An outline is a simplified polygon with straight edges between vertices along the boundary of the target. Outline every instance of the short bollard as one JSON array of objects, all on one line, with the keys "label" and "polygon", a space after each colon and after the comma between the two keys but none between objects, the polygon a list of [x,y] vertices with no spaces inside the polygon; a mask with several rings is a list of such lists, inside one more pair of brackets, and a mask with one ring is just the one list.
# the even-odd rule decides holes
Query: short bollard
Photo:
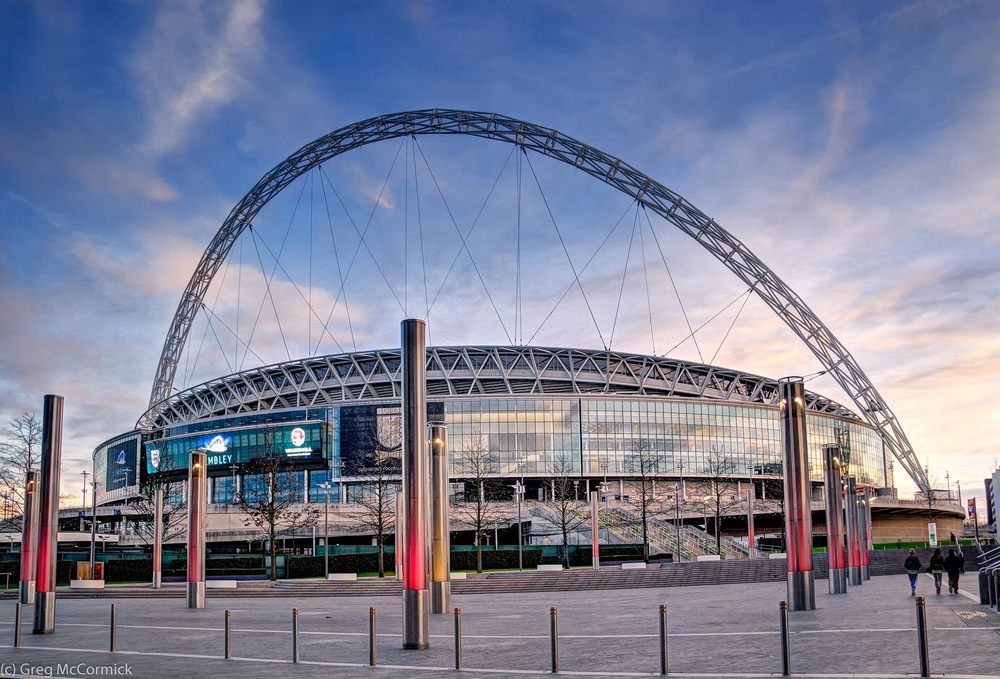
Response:
[{"label": "short bollard", "polygon": [[782,666],[782,676],[789,676],[791,672],[788,615],[788,605],[786,601],[781,601],[779,607],[780,632],[781,644]]},{"label": "short bollard", "polygon": [[921,677],[930,677],[929,660],[929,653],[925,602],[925,598],[921,596],[916,598],[917,641],[919,658],[920,672]]},{"label": "short bollard", "polygon": [[15,603],[14,630],[14,636],[13,647],[16,648],[20,646],[21,613],[21,603]]},{"label": "short bollard", "polygon": [[231,611],[228,609],[225,610],[224,627],[224,659],[231,659]]},{"label": "short bollard", "polygon": [[455,645],[455,670],[461,670],[462,661],[461,616],[461,608],[456,607],[454,610],[454,623]]},{"label": "short bollard", "polygon": [[660,648],[660,675],[668,675],[668,652],[667,619],[667,605],[659,605],[659,612]]},{"label": "short bollard", "polygon": [[118,649],[117,645],[116,622],[116,604],[111,604],[110,634],[110,651],[115,653]]},{"label": "short bollard", "polygon": [[371,607],[369,611],[369,665],[373,667],[376,666],[376,607]]},{"label": "short bollard", "polygon": [[555,606],[550,609],[550,625],[551,647],[551,673],[559,673],[559,651],[558,628],[558,612]]},{"label": "short bollard", "polygon": [[298,631],[299,630],[298,619],[299,612],[297,608],[292,608],[292,663],[299,663],[299,654]]}]

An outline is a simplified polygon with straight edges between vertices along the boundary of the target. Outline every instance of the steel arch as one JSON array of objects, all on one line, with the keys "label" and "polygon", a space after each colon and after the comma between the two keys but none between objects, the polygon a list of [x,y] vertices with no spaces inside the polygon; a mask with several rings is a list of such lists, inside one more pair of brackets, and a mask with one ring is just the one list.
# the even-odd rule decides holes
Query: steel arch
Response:
[{"label": "steel arch", "polygon": [[797,294],[760,260],[748,247],[681,196],[625,162],[555,130],[493,113],[440,109],[394,113],[368,119],[340,128],[302,147],[266,174],[234,207],[204,253],[183,294],[165,340],[151,394],[150,407],[170,396],[176,369],[191,326],[211,282],[238,237],[260,211],[283,188],[310,169],[338,155],[370,143],[410,135],[455,134],[504,141],[566,163],[627,194],[695,240],[753,290],[806,345],[857,406],[862,417],[879,430],[886,446],[922,490],[929,490],[928,479],[895,415],[852,355]]}]

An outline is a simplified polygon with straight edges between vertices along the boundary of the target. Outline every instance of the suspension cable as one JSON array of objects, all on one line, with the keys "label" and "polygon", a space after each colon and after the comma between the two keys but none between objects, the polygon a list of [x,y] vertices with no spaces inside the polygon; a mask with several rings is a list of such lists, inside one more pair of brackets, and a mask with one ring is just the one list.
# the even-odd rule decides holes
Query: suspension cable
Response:
[{"label": "suspension cable", "polygon": [[[211,316],[205,315],[210,329],[217,342],[230,374],[235,372],[229,361],[224,348],[212,322]],[[208,310],[202,302],[202,311]]]},{"label": "suspension cable", "polygon": [[643,271],[645,286],[646,297],[651,339],[652,351],[655,356],[656,348],[653,318],[651,306],[651,299],[648,272],[647,260],[644,245],[644,241],[643,230],[640,225],[639,231],[640,251],[643,263]]},{"label": "suspension cable", "polygon": [[409,179],[409,162],[410,148],[411,144],[407,143],[404,146],[404,212],[403,267],[403,276],[404,280],[403,291],[403,297],[404,317],[408,318],[408,243],[409,239],[408,232]]},{"label": "suspension cable", "polygon": [[[343,282],[327,318],[327,323],[329,323],[342,295],[362,245],[366,247],[365,238],[392,172],[398,159],[399,154],[403,147],[404,139],[397,149],[394,158],[374,204],[364,230],[359,233],[360,239],[359,243],[356,247],[346,271]],[[321,178],[325,178],[353,228],[358,231],[356,224],[336,188],[327,174],[321,170]],[[322,333],[317,341],[315,353],[323,339],[324,335]],[[376,265],[388,284],[384,274],[376,261]],[[399,305],[398,298],[393,291],[393,295]]]},{"label": "suspension cable", "polygon": [[462,252],[465,241],[470,237],[478,222],[509,162],[510,158],[514,154],[515,147],[512,146],[491,187],[480,207],[476,217],[458,248],[444,277],[434,296],[431,298],[430,309],[434,307]]},{"label": "suspension cable", "polygon": [[722,338],[710,361],[711,364],[714,364],[716,358],[721,350],[722,347],[734,327],[751,296],[752,295],[747,295],[744,299],[733,319],[726,332]]},{"label": "suspension cable", "polygon": [[606,350],[609,347],[605,341],[579,275],[573,262],[548,202],[529,156],[524,151],[524,156],[527,161],[533,177],[538,188],[551,221],[554,227],[563,250],[575,278],[575,282],[579,288],[603,346]]},{"label": "suspension cable", "polygon": [[[598,246],[581,269],[581,276],[586,271],[597,255],[615,232],[629,211],[633,209],[634,200],[630,200],[629,204]],[[542,321],[529,338],[526,344],[530,346],[534,339],[551,317],[559,306],[576,284],[575,281],[570,283]]]},{"label": "suspension cable", "polygon": [[516,261],[515,294],[514,333],[515,344],[519,344],[523,339],[523,320],[521,316],[521,224],[522,176],[522,154],[517,155],[516,200]]},{"label": "suspension cable", "polygon": [[[321,187],[333,250],[334,257],[336,264],[338,280],[344,291],[344,296],[346,315],[352,342],[353,350],[357,352],[357,347],[353,327],[346,288],[343,288],[344,284],[340,259],[332,222],[332,217],[330,212],[324,179],[322,165],[320,165],[319,169],[321,181]],[[318,344],[316,348],[318,351]]]},{"label": "suspension cable", "polygon": [[[277,270],[277,265],[273,266],[269,275],[265,275],[263,265],[261,262],[261,274],[265,281],[266,289],[258,308],[247,342],[251,343],[261,316],[264,305],[267,299],[267,295],[270,289],[270,283],[274,276]],[[278,253],[278,259],[282,254],[285,246],[293,223],[301,202],[302,197],[305,189],[305,182],[304,179],[283,238],[281,246]],[[237,368],[241,369],[248,355],[245,352],[243,358]],[[258,253],[258,261],[262,261]],[[248,227],[252,230],[252,224]]]},{"label": "suspension cable", "polygon": [[[344,352],[343,348],[335,337],[333,333],[316,312],[314,308],[291,277],[288,271],[279,262],[278,266],[285,275],[289,282],[303,301],[305,301],[310,312],[320,323],[333,340],[341,352]],[[260,244],[264,247],[273,259],[274,253],[262,237],[257,236],[255,232],[251,230],[251,234],[255,240],[259,240]]]},{"label": "suspension cable", "polygon": [[238,283],[236,313],[236,321],[235,323],[236,329],[235,333],[237,341],[235,349],[234,365],[239,364],[239,355],[240,351],[239,334],[241,303],[242,276],[243,258],[243,242],[241,233],[239,240],[239,259],[237,272],[238,274]]},{"label": "suspension cable", "polygon": [[210,318],[214,318],[225,330],[235,337],[238,343],[244,345],[246,351],[253,354],[261,364],[265,363],[264,359],[251,349],[233,330],[225,321],[202,303],[202,309]]},{"label": "suspension cable", "polygon": [[[265,290],[265,299],[270,299],[271,304],[288,360],[290,361],[291,357],[290,353],[277,310],[276,305],[271,288],[270,282],[265,280],[266,287]],[[254,232],[254,228],[251,223],[248,227],[253,238],[252,239],[260,267],[263,272],[264,266],[256,238]],[[275,257],[275,269],[278,265],[278,259]]]},{"label": "suspension cable", "polygon": [[713,321],[720,315],[743,297],[752,293],[753,289],[752,286],[733,299],[707,320],[683,338],[676,344],[661,355],[668,356],[672,351],[680,346]]},{"label": "suspension cable", "polygon": [[427,274],[424,241],[423,235],[419,188],[419,177],[415,154],[411,153],[410,157],[413,165],[414,187],[415,204],[417,213],[418,235],[420,249],[422,280],[425,303],[425,311],[424,318],[428,325],[428,341],[430,344],[430,332],[431,332],[429,320],[430,306],[429,295],[427,283]]},{"label": "suspension cable", "polygon": [[633,221],[633,228],[631,232],[629,243],[626,256],[614,318],[611,334],[609,339],[608,350],[612,348],[623,295],[631,253],[635,236],[637,224],[639,223],[638,216],[638,206]]},{"label": "suspension cable", "polygon": [[[309,218],[309,253],[308,276],[308,295],[307,305],[312,312],[313,264],[313,241],[314,219],[314,189],[316,172],[310,170],[310,195]],[[308,329],[307,334],[307,355],[311,345],[312,313],[309,314],[307,325]]]},{"label": "suspension cable", "polygon": [[[186,374],[184,381],[186,387],[189,383],[189,380],[193,379],[194,372],[196,371],[201,352],[208,333],[209,329],[206,325],[197,351],[193,365],[191,365],[191,370],[190,374]],[[213,311],[218,302],[231,265],[231,260],[227,260],[226,266],[223,272],[222,279],[217,287],[215,295],[212,306]],[[190,349],[187,351],[190,353]]]},{"label": "suspension cable", "polygon": [[643,214],[645,215],[648,226],[656,244],[670,281],[690,334],[688,335],[694,342],[700,360],[704,364],[704,357],[701,350],[682,301],[679,291],[662,249],[655,231],[652,227],[648,213],[643,205]]},{"label": "suspension cable", "polygon": [[[507,336],[508,342],[512,343],[511,337],[509,333],[489,288],[468,245],[466,237],[462,241],[462,245],[469,257],[475,271],[482,285],[505,334]],[[414,143],[423,160],[434,185],[444,205],[450,220],[454,228],[461,238],[462,233],[432,169],[429,164],[428,160],[419,142],[414,136]]]}]

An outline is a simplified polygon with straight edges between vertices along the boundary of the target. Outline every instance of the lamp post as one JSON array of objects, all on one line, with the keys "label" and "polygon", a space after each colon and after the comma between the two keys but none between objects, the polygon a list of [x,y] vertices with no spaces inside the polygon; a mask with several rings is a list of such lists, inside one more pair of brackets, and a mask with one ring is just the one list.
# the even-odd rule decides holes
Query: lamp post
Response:
[{"label": "lamp post", "polygon": [[325,496],[324,505],[324,579],[329,580],[329,526],[328,522],[329,516],[329,496],[332,486],[328,481],[320,484],[320,488],[324,491]]},{"label": "lamp post", "polygon": [[676,544],[677,550],[676,559],[679,564],[681,558],[681,542],[680,519],[679,509],[681,485],[679,484],[674,484],[673,488],[675,492],[675,526]]},{"label": "lamp post", "polygon": [[708,528],[709,522],[709,517],[710,507],[712,499],[711,496],[706,496],[702,499],[705,505],[705,530],[706,534],[709,534]]},{"label": "lamp post", "polygon": [[523,545],[522,522],[522,501],[524,493],[523,481],[520,480],[515,482],[513,487],[515,491],[515,498],[517,506],[518,542],[518,570],[523,572],[523,564],[522,553]]},{"label": "lamp post", "polygon": [[[90,473],[85,470],[80,473],[83,477],[82,502],[82,512],[80,520],[80,527],[81,533],[85,528],[86,501],[87,487],[87,478]],[[92,573],[90,577],[94,577]]]},{"label": "lamp post", "polygon": [[90,565],[90,573],[94,574],[95,564],[96,540],[96,492],[98,484],[96,480],[91,481],[92,491],[92,517],[89,561]]}]

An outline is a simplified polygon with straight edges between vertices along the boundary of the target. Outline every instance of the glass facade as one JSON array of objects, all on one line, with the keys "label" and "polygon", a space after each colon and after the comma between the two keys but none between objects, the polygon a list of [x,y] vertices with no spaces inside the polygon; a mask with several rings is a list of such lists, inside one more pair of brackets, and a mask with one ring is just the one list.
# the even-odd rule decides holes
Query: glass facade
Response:
[{"label": "glass facade", "polygon": [[[780,476],[782,464],[778,408],[771,406],[699,399],[596,396],[563,397],[454,397],[433,399],[428,405],[430,421],[445,419],[448,427],[452,478],[462,478],[470,451],[485,452],[494,476],[542,479],[567,473],[593,479],[634,477],[641,463],[656,476],[694,478],[707,472],[711,459],[725,456],[733,473],[739,477]],[[285,452],[296,479],[294,489],[310,502],[324,502],[323,482],[331,482],[330,500],[335,503],[351,496],[351,486],[369,483],[373,459],[388,459],[389,475],[399,474],[400,402],[387,400],[208,420],[166,430],[167,437],[144,441],[144,458],[138,466],[147,474],[182,471],[191,448],[204,447],[217,457],[210,466],[213,503],[232,503],[238,490],[256,492],[262,482],[245,466],[271,445]],[[851,467],[861,484],[881,487],[894,485],[877,431],[862,422],[810,411],[807,415],[810,474],[813,481],[822,482],[822,447],[836,442],[849,447]],[[97,473],[105,475],[112,444],[121,444],[120,436],[95,453],[95,466],[104,465]]]}]

